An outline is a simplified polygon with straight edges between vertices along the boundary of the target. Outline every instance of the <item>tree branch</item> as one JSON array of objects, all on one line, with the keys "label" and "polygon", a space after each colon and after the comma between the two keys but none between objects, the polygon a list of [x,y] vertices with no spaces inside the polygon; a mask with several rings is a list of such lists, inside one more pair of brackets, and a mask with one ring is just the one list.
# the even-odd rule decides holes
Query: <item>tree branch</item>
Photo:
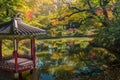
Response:
[{"label": "tree branch", "polygon": [[79,8],[72,6],[73,7],[69,7],[69,9],[74,9],[78,11],[84,11],[79,9]]},{"label": "tree branch", "polygon": [[[66,15],[63,17],[58,18],[59,20],[63,20],[66,18],[64,17],[69,17],[77,13],[84,12],[88,12],[92,14],[92,16],[95,16],[102,21],[100,22],[105,26],[109,25],[108,24],[107,22],[109,19],[108,14],[106,8],[109,7],[108,4],[110,0],[100,0],[100,4],[99,2],[100,6],[101,7],[93,7],[91,2],[89,1],[91,0],[86,0],[87,2],[88,7],[89,5],[89,9],[83,9],[81,10],[80,8],[73,6],[72,7],[70,3],[65,3],[64,0],[62,1],[66,4],[67,4],[69,9],[72,9],[77,10],[68,15]],[[97,9],[102,9],[103,11],[104,16],[105,20],[103,22],[103,20],[96,12]],[[114,4],[115,6],[120,4],[117,3]]]},{"label": "tree branch", "polygon": [[90,0],[86,0],[89,7],[91,10],[93,8],[90,2]]}]

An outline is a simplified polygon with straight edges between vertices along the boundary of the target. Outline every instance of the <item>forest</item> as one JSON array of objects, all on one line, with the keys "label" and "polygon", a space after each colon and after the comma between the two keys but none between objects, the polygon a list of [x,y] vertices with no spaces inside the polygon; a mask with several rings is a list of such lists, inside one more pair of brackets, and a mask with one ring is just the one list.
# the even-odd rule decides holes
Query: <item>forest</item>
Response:
[{"label": "forest", "polygon": [[[39,72],[43,72],[39,74],[39,80],[119,80],[120,78],[120,68],[119,70],[120,64],[120,36],[120,1],[118,0],[0,0],[0,24],[10,21],[17,14],[22,18],[24,22],[30,25],[38,27],[46,30],[48,34],[42,35],[40,35],[36,37],[37,41],[36,42],[36,52],[39,59],[38,66],[39,64]],[[13,46],[12,41],[8,40],[4,40],[3,45],[3,51],[4,55],[2,56],[8,56],[12,54],[12,53]],[[27,52],[28,54],[30,51],[30,44],[29,46],[30,41],[27,39],[25,40],[21,40],[19,44],[19,53],[22,54]],[[26,80],[31,80],[30,76],[26,77],[26,72],[24,78]],[[47,75],[48,79],[44,77]],[[6,53],[8,52],[11,53],[11,54]]]}]

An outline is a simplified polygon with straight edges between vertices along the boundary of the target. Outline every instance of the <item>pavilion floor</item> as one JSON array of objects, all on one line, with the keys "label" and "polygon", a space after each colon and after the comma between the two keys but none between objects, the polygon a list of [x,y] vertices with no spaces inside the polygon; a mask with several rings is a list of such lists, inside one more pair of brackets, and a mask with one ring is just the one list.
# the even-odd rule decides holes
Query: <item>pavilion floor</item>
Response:
[{"label": "pavilion floor", "polygon": [[[34,67],[33,60],[29,58],[23,57],[18,57],[18,72],[20,72],[28,70],[32,70]],[[15,70],[15,58],[11,57],[9,58],[5,58],[1,60],[0,61],[0,70],[14,72]]]}]

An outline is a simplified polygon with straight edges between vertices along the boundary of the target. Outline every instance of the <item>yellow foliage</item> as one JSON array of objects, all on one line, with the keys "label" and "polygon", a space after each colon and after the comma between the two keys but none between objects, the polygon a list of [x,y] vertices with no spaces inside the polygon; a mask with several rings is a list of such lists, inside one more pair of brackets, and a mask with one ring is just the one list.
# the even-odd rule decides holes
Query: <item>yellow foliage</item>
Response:
[{"label": "yellow foliage", "polygon": [[53,0],[43,0],[44,3],[52,4],[53,2]]},{"label": "yellow foliage", "polygon": [[58,60],[60,57],[58,54],[54,53],[53,54],[51,57],[51,59]]},{"label": "yellow foliage", "polygon": [[79,3],[78,0],[74,0],[76,1],[73,2],[71,3],[75,5]]},{"label": "yellow foliage", "polygon": [[62,15],[61,13],[61,17],[63,17],[67,15],[71,14],[71,12],[64,12]]},{"label": "yellow foliage", "polygon": [[54,19],[50,21],[53,26],[55,26],[61,23],[60,22],[60,21],[56,19]]},{"label": "yellow foliage", "polygon": [[63,68],[67,71],[69,71],[73,70],[73,67],[71,66],[66,66]]},{"label": "yellow foliage", "polygon": [[54,48],[57,47],[56,41],[53,45]]},{"label": "yellow foliage", "polygon": [[83,57],[83,53],[81,52],[79,53],[80,57]]}]

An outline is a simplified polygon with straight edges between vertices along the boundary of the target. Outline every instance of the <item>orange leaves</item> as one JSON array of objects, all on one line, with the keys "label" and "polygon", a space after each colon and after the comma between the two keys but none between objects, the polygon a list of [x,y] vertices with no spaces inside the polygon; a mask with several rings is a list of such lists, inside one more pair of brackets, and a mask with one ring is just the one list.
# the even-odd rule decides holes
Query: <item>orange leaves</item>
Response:
[{"label": "orange leaves", "polygon": [[63,17],[67,15],[70,15],[72,13],[70,12],[63,12],[65,13],[61,14],[61,17]]},{"label": "orange leaves", "polygon": [[113,19],[113,15],[111,10],[109,9],[111,8],[106,8],[109,18],[109,20],[112,20]]},{"label": "orange leaves", "polygon": [[103,12],[102,9],[98,9],[94,12],[97,14],[103,16]]},{"label": "orange leaves", "polygon": [[62,21],[59,21],[58,19],[54,19],[50,21],[53,26],[58,26],[56,25],[62,24]]},{"label": "orange leaves", "polygon": [[58,19],[54,19],[50,21],[53,26],[55,26],[61,23],[60,22]]},{"label": "orange leaves", "polygon": [[[55,26],[60,24],[64,24],[68,23],[68,20],[63,20],[59,21],[58,19],[53,19],[50,21],[53,26]],[[59,18],[63,18],[68,15],[72,13],[70,12],[65,12],[59,16],[61,17]]]},{"label": "orange leaves", "polygon": [[33,18],[34,11],[33,10],[30,10],[26,11],[26,13],[24,15],[27,20],[32,20]]},{"label": "orange leaves", "polygon": [[[106,7],[106,10],[108,14],[109,20],[112,20],[113,19],[113,15],[111,9],[110,11],[110,7]],[[98,9],[94,12],[100,16],[104,16],[103,11],[102,9]]]}]

